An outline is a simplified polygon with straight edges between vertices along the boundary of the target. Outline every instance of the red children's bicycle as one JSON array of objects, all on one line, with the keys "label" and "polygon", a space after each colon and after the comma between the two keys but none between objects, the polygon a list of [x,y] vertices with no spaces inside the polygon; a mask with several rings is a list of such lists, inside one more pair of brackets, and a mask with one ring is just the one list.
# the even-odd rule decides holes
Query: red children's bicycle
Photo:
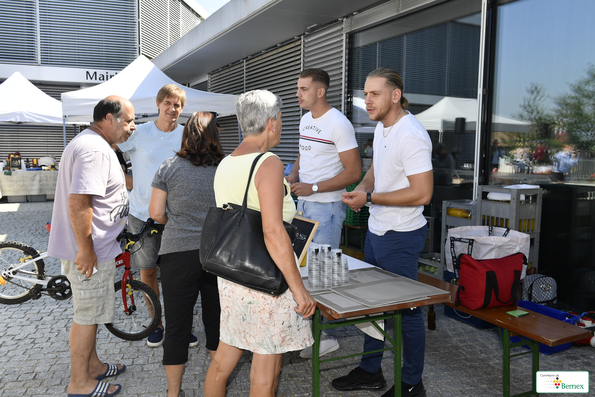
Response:
[{"label": "red children's bicycle", "polygon": [[[125,267],[122,279],[115,282],[116,300],[116,306],[114,322],[106,325],[107,329],[117,337],[127,340],[140,340],[149,336],[159,324],[161,317],[162,309],[158,296],[149,286],[134,278],[134,273],[131,269],[130,262],[130,255],[134,253],[134,244],[142,244],[143,238],[149,238],[158,231],[153,227],[154,223],[153,219],[148,219],[137,234],[130,233],[125,230],[117,237],[117,241],[126,241],[124,251],[116,259],[116,267]],[[0,303],[9,304],[18,304],[32,299],[37,300],[45,293],[56,300],[67,300],[73,295],[69,280],[63,275],[53,276],[46,274],[43,259],[47,257],[47,253],[40,253],[33,248],[18,242],[8,241],[0,243]]]}]

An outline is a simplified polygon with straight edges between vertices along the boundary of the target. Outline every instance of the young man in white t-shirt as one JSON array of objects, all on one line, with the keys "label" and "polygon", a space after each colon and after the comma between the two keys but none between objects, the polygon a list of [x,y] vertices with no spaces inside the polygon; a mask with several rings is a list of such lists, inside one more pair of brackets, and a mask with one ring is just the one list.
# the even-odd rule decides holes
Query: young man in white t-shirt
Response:
[{"label": "young man in white t-shirt", "polygon": [[[300,122],[299,156],[286,180],[291,184],[291,191],[298,196],[297,210],[306,218],[321,222],[312,241],[318,244],[330,244],[333,249],[339,247],[342,226],[346,213],[346,207],[341,200],[346,187],[361,180],[361,164],[358,146],[353,126],[342,113],[327,103],[326,95],[330,82],[330,78],[327,72],[321,69],[306,69],[300,73],[296,94],[301,108],[310,111],[303,116]],[[321,343],[320,355],[337,350],[339,346],[337,340],[326,335]],[[310,358],[312,349],[307,347],[301,354],[303,358]]]},{"label": "young man in white t-shirt", "polygon": [[[371,120],[379,122],[374,133],[373,164],[360,184],[351,192],[343,193],[343,201],[356,211],[366,204],[371,205],[365,249],[365,261],[395,274],[417,280],[419,255],[423,249],[427,233],[427,225],[423,213],[423,206],[429,204],[433,193],[433,175],[431,159],[432,145],[428,133],[415,117],[405,110],[408,104],[403,95],[403,82],[395,70],[380,67],[368,75],[364,90],[366,108]],[[394,387],[401,387],[401,396],[412,397],[426,397],[426,392],[421,379],[424,365],[425,341],[425,329],[421,308],[402,312],[403,365],[401,385],[396,385],[382,396],[394,396]],[[333,380],[332,386],[340,391],[355,390],[380,390],[387,386],[381,370],[382,352],[363,355],[359,366],[347,375]],[[384,342],[365,335],[364,352],[375,351],[384,348]]]}]

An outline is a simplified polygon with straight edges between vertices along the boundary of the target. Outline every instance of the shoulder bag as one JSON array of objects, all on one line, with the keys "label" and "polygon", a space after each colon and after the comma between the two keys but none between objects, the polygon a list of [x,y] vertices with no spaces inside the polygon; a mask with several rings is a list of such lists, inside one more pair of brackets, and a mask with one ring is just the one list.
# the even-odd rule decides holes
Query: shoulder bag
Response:
[{"label": "shoulder bag", "polygon": [[[248,192],[253,172],[258,161],[264,154],[264,152],[256,157],[251,167],[242,205],[227,203],[221,208],[217,207],[210,207],[204,222],[201,235],[200,250],[200,259],[204,270],[217,276],[250,288],[276,296],[281,294],[288,289],[288,285],[279,269],[271,257],[265,244],[262,223],[261,212],[247,207]],[[297,230],[294,225],[283,222],[293,244]]]}]

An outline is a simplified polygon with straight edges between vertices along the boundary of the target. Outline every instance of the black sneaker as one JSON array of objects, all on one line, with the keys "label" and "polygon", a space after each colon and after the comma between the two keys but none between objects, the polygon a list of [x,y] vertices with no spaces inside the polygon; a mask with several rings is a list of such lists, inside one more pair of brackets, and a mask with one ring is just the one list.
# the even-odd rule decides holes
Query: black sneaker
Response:
[{"label": "black sneaker", "polygon": [[[414,386],[407,384],[403,382],[401,384],[401,397],[426,397],[426,391],[422,381],[420,380],[419,384]],[[382,397],[391,397],[395,395],[395,390],[393,385],[390,390],[383,394]]]},{"label": "black sneaker", "polygon": [[340,391],[369,390],[383,390],[386,386],[386,382],[383,376],[381,368],[376,374],[370,373],[358,366],[358,367],[351,371],[348,375],[334,379],[331,383],[334,388]]}]

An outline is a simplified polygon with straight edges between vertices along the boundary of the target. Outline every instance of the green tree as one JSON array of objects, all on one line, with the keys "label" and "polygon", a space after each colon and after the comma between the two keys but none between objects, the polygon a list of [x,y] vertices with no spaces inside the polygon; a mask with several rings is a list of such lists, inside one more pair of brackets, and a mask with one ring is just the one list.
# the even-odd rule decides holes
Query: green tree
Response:
[{"label": "green tree", "polygon": [[[524,97],[520,106],[520,111],[512,116],[520,120],[530,122],[530,129],[528,133],[507,133],[508,138],[507,143],[512,149],[527,148],[532,154],[539,145],[544,145],[548,148],[555,148],[561,145],[551,135],[555,122],[555,117],[553,112],[549,109],[548,104],[551,98],[547,95],[545,87],[541,84],[532,82],[526,89],[528,95]],[[549,163],[549,156],[542,160]]]},{"label": "green tree", "polygon": [[560,123],[559,128],[566,131],[568,135],[568,143],[575,145],[579,149],[595,152],[595,65],[589,64],[586,73],[586,77],[579,79],[575,84],[569,84],[570,88],[570,92],[558,96],[555,100],[557,117],[559,117]]}]

